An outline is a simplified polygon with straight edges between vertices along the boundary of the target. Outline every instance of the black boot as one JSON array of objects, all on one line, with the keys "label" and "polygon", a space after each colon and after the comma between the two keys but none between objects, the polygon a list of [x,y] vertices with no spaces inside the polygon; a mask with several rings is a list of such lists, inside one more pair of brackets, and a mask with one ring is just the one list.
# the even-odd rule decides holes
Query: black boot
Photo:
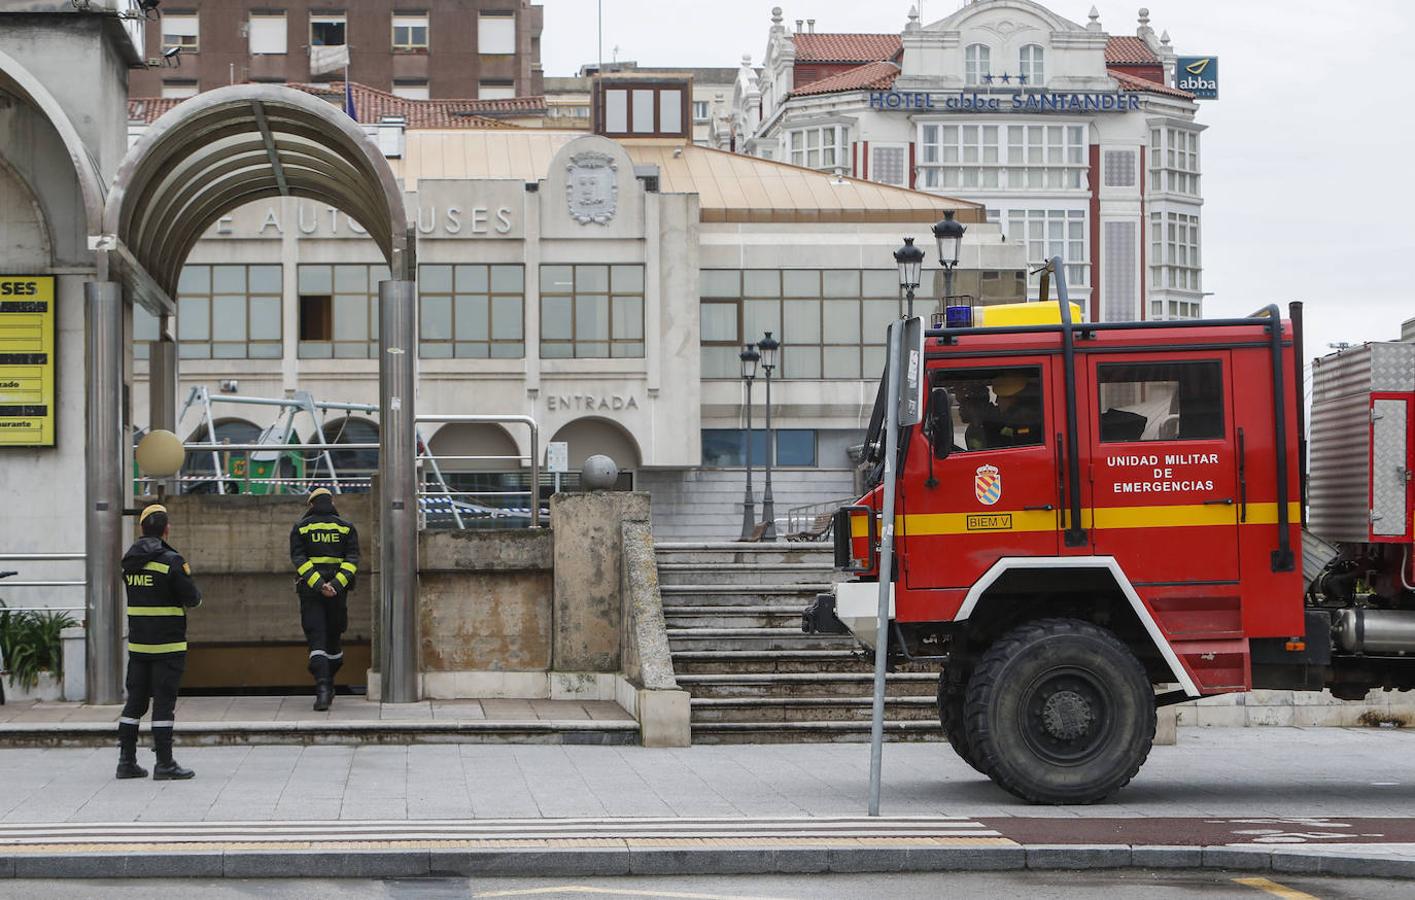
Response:
[{"label": "black boot", "polygon": [[153,780],[183,780],[193,778],[195,774],[193,770],[181,767],[173,758],[173,745],[172,730],[168,728],[158,729],[153,729],[155,750],[157,757],[157,761],[153,773]]},{"label": "black boot", "polygon": [[125,779],[146,778],[149,774],[147,770],[138,765],[136,759],[136,747],[138,735],[138,725],[120,722],[119,729],[120,757],[116,771],[116,779]]},{"label": "black boot", "polygon": [[327,680],[321,680],[316,683],[316,694],[313,706],[314,711],[325,711],[329,709],[332,703],[334,693],[332,683]]}]

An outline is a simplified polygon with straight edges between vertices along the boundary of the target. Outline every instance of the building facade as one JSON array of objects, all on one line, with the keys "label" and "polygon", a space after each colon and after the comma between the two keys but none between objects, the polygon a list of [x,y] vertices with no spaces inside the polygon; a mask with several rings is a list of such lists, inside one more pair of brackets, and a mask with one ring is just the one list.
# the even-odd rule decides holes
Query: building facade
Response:
[{"label": "building facade", "polygon": [[[1200,134],[1195,96],[1174,86],[1176,57],[1168,33],[1156,35],[1143,9],[1134,36],[1106,33],[1094,9],[1086,25],[1064,19],[1032,0],[978,0],[929,25],[912,15],[901,33],[830,34],[786,26],[779,6],[773,13],[763,68],[754,80],[743,67],[730,113],[738,152],[982,203],[1009,241],[1023,246],[1030,266],[1061,255],[1072,297],[1082,301],[1088,318],[1098,321],[1197,317],[1202,309]],[[1039,285],[1034,275],[1028,290],[1035,298]]]},{"label": "building facade", "polygon": [[149,66],[130,75],[131,97],[184,97],[227,84],[247,82],[295,83],[346,78],[344,71],[311,76],[310,48],[348,46],[350,59],[348,78],[376,89],[413,99],[459,98],[497,100],[542,94],[540,43],[544,9],[528,0],[432,0],[412,7],[375,0],[344,7],[305,0],[192,0],[189,5],[165,3],[151,13],[145,27]]},{"label": "building facade", "polygon": [[[446,457],[498,457],[493,460],[448,459],[441,465],[456,490],[524,490],[530,455],[544,456],[547,441],[568,443],[569,487],[586,456],[606,452],[625,470],[623,484],[653,492],[656,530],[665,537],[730,540],[741,531],[745,454],[759,467],[766,462],[764,377],[755,381],[751,435],[738,352],[770,330],[783,344],[772,386],[776,510],[780,519],[796,506],[851,497],[855,478],[850,448],[863,440],[883,363],[885,325],[903,309],[893,251],[907,235],[929,245],[929,227],[949,210],[969,225],[961,267],[992,300],[1021,299],[1023,258],[975,204],[694,145],[688,83],[607,77],[595,93],[609,113],[597,134],[547,129],[460,127],[464,118],[420,128],[384,123],[401,134],[381,142],[405,190],[418,241],[420,413],[533,415],[540,427],[540,446],[531,446],[525,431],[493,425],[428,425],[423,434],[432,453]],[[277,397],[306,390],[318,400],[377,404],[377,283],[387,276],[377,247],[345,213],[311,201],[277,200],[254,203],[215,223],[187,260],[176,303],[181,398],[198,385],[210,390],[216,438],[249,441],[278,418],[277,410],[221,404],[222,385],[245,396]],[[345,443],[376,440],[377,414],[332,414],[325,435]],[[147,422],[146,361],[135,361],[134,422]],[[156,335],[157,321],[138,310],[131,331],[138,356]],[[184,440],[208,434],[204,415],[191,408],[179,425]],[[353,451],[335,455],[345,474],[371,471],[372,460]],[[916,308],[927,313],[937,305],[933,266]],[[648,114],[655,136],[640,136]]]},{"label": "building facade", "polygon": [[577,75],[568,77],[549,77],[544,80],[547,124],[556,128],[589,130],[593,127],[592,110],[592,90],[595,77],[601,75],[630,79],[639,78],[646,80],[692,78],[690,112],[693,141],[699,145],[714,146],[713,123],[725,119],[739,73],[737,68],[672,68],[640,66],[636,61],[605,63],[602,68],[594,65],[583,66]]}]

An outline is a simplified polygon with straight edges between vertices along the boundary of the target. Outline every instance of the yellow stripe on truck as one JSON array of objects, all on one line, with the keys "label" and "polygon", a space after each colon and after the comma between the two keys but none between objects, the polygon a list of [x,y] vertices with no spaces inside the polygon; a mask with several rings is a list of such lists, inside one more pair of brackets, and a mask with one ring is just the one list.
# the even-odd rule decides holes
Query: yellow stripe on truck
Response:
[{"label": "yellow stripe on truck", "polygon": [[[928,536],[964,534],[1046,532],[1060,529],[1060,519],[1056,511],[1032,510],[981,510],[974,512],[916,514],[896,517],[896,531],[905,535]],[[1102,507],[1082,510],[1082,517],[1090,527],[1103,530],[1186,527],[1209,527],[1237,525],[1239,510],[1237,504]],[[1243,525],[1276,525],[1278,503],[1248,503]],[[867,537],[869,532],[869,523],[865,515],[851,516],[851,537]],[[1300,502],[1289,503],[1289,524],[1299,524],[1301,515]]]}]

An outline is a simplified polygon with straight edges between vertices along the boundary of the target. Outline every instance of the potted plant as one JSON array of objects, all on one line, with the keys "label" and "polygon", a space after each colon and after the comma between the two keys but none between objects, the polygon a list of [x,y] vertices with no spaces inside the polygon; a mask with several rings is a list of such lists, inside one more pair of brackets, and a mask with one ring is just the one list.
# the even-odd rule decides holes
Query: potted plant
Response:
[{"label": "potted plant", "polygon": [[62,653],[60,635],[63,630],[78,623],[66,613],[54,611],[18,611],[5,609],[0,601],[0,677],[4,683],[3,697],[11,701],[26,700],[53,701],[62,697]]}]

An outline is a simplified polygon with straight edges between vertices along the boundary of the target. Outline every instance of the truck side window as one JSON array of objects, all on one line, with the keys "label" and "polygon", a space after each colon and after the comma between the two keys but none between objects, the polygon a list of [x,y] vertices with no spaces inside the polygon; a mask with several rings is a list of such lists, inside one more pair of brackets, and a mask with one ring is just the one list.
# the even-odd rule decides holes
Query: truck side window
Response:
[{"label": "truck side window", "polygon": [[1194,362],[1126,363],[1098,365],[1098,380],[1100,419],[1100,440],[1105,443],[1126,442],[1222,439],[1225,433],[1222,374],[1222,364],[1217,361]]},{"label": "truck side window", "polygon": [[931,377],[931,385],[947,387],[954,400],[953,421],[953,451],[974,451],[1040,445],[1044,443],[1045,426],[1041,372],[1039,367],[991,367],[976,369],[952,369],[936,370]]}]

